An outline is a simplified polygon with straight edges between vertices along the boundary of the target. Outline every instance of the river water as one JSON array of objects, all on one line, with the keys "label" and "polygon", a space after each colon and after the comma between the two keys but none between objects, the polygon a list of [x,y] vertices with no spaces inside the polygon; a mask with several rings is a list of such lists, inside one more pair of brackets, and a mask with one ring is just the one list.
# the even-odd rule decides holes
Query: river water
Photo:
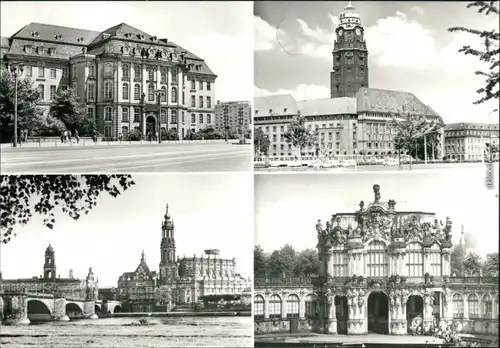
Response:
[{"label": "river water", "polygon": [[67,322],[46,322],[41,324],[25,326],[0,326],[0,347],[48,347],[52,348],[95,347],[122,347],[126,348],[147,347],[253,347],[253,322],[252,317],[180,317],[175,318],[147,318],[152,325],[138,325],[139,318],[106,318],[95,320],[79,320]]}]

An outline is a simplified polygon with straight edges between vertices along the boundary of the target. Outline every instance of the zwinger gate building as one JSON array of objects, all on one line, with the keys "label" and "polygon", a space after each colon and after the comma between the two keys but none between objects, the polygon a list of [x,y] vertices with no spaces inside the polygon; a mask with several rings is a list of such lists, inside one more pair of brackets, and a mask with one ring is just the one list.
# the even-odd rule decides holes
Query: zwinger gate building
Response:
[{"label": "zwinger gate building", "polygon": [[455,320],[461,321],[464,332],[497,335],[498,299],[498,278],[476,277],[457,277],[451,275],[452,223],[448,218],[443,222],[433,213],[417,211],[396,211],[396,201],[381,202],[380,185],[373,185],[374,199],[369,205],[361,201],[358,210],[353,213],[336,213],[324,225],[319,219],[316,225],[319,257],[319,276],[309,279],[256,279],[254,294],[255,333],[307,331],[334,334],[365,334],[369,332],[400,335],[407,334],[410,326],[421,323],[425,329]]}]

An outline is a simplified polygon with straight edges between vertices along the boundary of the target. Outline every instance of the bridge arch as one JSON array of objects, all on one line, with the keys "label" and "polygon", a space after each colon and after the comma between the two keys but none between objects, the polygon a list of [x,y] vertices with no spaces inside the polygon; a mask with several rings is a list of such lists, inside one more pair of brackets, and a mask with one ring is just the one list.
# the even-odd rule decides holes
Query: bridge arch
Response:
[{"label": "bridge arch", "polygon": [[74,302],[68,302],[65,307],[65,311],[67,316],[71,319],[77,319],[84,318],[83,311],[83,310],[80,306],[80,305]]},{"label": "bridge arch", "polygon": [[45,321],[52,320],[52,314],[49,305],[42,300],[34,299],[27,299],[27,315],[29,320],[33,322],[34,321]]},{"label": "bridge arch", "polygon": [[119,313],[123,312],[123,310],[121,306],[119,305],[117,305],[113,308],[112,313]]}]

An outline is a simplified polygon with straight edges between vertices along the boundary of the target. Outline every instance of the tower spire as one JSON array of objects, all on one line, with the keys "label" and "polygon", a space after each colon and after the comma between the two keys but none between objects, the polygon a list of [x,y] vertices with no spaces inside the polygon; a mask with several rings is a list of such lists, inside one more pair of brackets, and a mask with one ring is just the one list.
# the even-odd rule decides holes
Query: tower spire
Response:
[{"label": "tower spire", "polygon": [[145,254],[144,249],[141,254],[141,262],[145,262]]}]

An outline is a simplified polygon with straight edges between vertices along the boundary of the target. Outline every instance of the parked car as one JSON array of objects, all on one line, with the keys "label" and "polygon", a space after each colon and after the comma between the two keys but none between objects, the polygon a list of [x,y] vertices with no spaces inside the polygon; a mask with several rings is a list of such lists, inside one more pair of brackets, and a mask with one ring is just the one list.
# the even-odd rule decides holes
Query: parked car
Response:
[{"label": "parked car", "polygon": [[396,158],[391,158],[386,160],[385,160],[383,164],[385,166],[399,166],[399,160]]}]

